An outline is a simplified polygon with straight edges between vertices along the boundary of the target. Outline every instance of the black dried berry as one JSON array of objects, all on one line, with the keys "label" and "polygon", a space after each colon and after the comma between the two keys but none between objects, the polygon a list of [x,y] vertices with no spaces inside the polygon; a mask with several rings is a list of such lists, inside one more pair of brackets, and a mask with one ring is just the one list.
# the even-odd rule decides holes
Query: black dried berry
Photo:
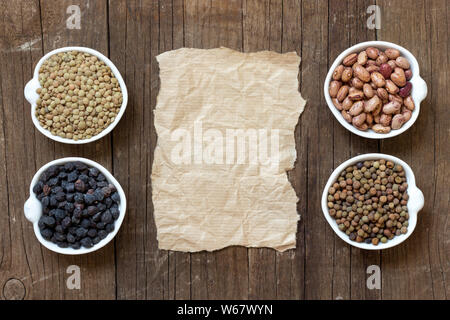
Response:
[{"label": "black dried berry", "polygon": [[74,163],[72,162],[67,162],[66,164],[65,162],[64,169],[66,172],[70,172],[74,170],[75,168]]},{"label": "black dried berry", "polygon": [[58,185],[59,181],[60,180],[56,177],[57,178],[53,178],[47,181],[47,185],[51,187]]},{"label": "black dried berry", "polygon": [[102,213],[103,212],[99,212],[97,213],[92,217],[92,221],[96,222],[100,221]]},{"label": "black dried berry", "polygon": [[68,216],[66,216],[61,222],[61,226],[65,229],[66,229],[70,226],[71,222],[71,218]]},{"label": "black dried berry", "polygon": [[50,197],[50,202],[49,206],[52,207],[57,207],[58,202],[56,198],[57,197],[53,195],[51,196]]},{"label": "black dried berry", "polygon": [[96,226],[98,230],[99,229],[104,229],[106,225],[104,222],[98,222]]},{"label": "black dried berry", "polygon": [[50,198],[47,196],[46,196],[42,198],[41,203],[43,207],[48,207],[50,203]]},{"label": "black dried berry", "polygon": [[44,239],[49,240],[52,238],[53,234],[53,233],[50,229],[46,228],[42,230],[41,229],[41,234]]},{"label": "black dried berry", "polygon": [[65,241],[61,242],[57,242],[57,245],[62,248],[68,248],[69,246],[69,244]]},{"label": "black dried berry", "polygon": [[105,199],[103,200],[105,201],[103,201],[107,208],[111,208],[111,207],[113,204],[113,200],[109,197]]},{"label": "black dried berry", "polygon": [[54,235],[56,239],[56,240],[61,242],[66,240],[66,235],[65,235],[62,233],[56,232]]},{"label": "black dried berry", "polygon": [[84,202],[88,205],[92,204],[96,201],[96,197],[94,195],[90,194],[85,194],[84,197]]},{"label": "black dried berry", "polygon": [[104,196],[105,197],[109,197],[111,194],[111,189],[107,186],[105,187],[104,187],[100,190],[103,192]]},{"label": "black dried berry", "polygon": [[96,244],[100,242],[101,240],[102,239],[98,236],[93,239],[93,244]]},{"label": "black dried berry", "polygon": [[101,220],[103,222],[106,224],[110,223],[113,220],[110,210],[106,210],[102,215]]},{"label": "black dried berry", "polygon": [[97,204],[97,208],[99,212],[103,211],[107,209],[106,205],[102,203],[98,203],[100,204]]},{"label": "black dried berry", "polygon": [[74,214],[71,219],[72,224],[77,225],[80,223],[80,218],[75,216]]},{"label": "black dried berry", "polygon": [[108,233],[104,230],[100,230],[99,232],[98,230],[98,236],[102,239],[106,238],[106,237]]},{"label": "black dried berry", "polygon": [[79,227],[76,232],[76,236],[81,238],[85,237],[88,231],[88,230],[82,227]]},{"label": "black dried berry", "polygon": [[54,215],[56,220],[59,221],[60,221],[66,217],[66,212],[64,210],[60,209],[56,209]]},{"label": "black dried berry", "polygon": [[73,171],[69,173],[67,177],[67,181],[69,182],[73,182],[77,180],[78,179],[78,175],[77,171]]},{"label": "black dried berry", "polygon": [[59,202],[65,201],[65,193],[63,192],[58,192],[55,196],[56,200]]},{"label": "black dried berry", "polygon": [[52,194],[56,194],[63,191],[63,188],[60,186],[56,186],[52,188],[51,192]]},{"label": "black dried berry", "polygon": [[66,201],[62,201],[58,203],[57,208],[60,209],[65,209],[65,207],[67,203]]},{"label": "black dried berry", "polygon": [[94,178],[90,178],[88,183],[90,187],[90,188],[95,189],[97,188],[97,183],[95,179]]},{"label": "black dried berry", "polygon": [[86,237],[84,238],[80,241],[82,246],[86,247],[87,248],[91,248],[93,245],[92,239],[90,237]]},{"label": "black dried berry", "polygon": [[97,181],[101,182],[106,180],[106,177],[101,173],[99,173],[96,179],[97,179]]},{"label": "black dried berry", "polygon": [[75,168],[80,171],[87,169],[87,165],[82,162],[78,161],[76,162],[75,163]]},{"label": "black dried berry", "polygon": [[66,196],[66,201],[70,202],[74,202],[74,198],[75,194],[73,193],[67,193]]},{"label": "black dried berry", "polygon": [[41,216],[38,222],[38,226],[40,230],[43,230],[46,226],[43,220],[43,216]]},{"label": "black dried berry", "polygon": [[86,229],[88,229],[89,228],[91,223],[90,223],[89,219],[85,219],[87,218],[81,220],[81,225],[80,223],[81,227],[82,227]]},{"label": "black dried berry", "polygon": [[83,209],[85,210],[82,210],[82,217],[86,218],[90,217],[89,216],[87,209]]},{"label": "black dried berry", "polygon": [[87,209],[88,215],[91,216],[95,215],[98,211],[98,208],[95,206],[88,206]]},{"label": "black dried berry", "polygon": [[82,203],[84,202],[84,198],[83,194],[79,193],[76,193],[74,197],[74,201],[77,203]]},{"label": "black dried berry", "polygon": [[38,181],[34,187],[33,188],[33,192],[36,194],[40,194],[42,192],[43,188],[44,185],[42,181]]},{"label": "black dried berry", "polygon": [[77,201],[74,205],[74,207],[79,209],[82,210],[83,210],[85,206],[84,207],[84,203],[78,203]]},{"label": "black dried berry", "polygon": [[61,225],[57,225],[55,228],[55,232],[58,233],[63,233],[64,231],[62,226]]},{"label": "black dried berry", "polygon": [[115,191],[116,193],[117,189],[113,184],[109,184],[108,186],[113,194]]},{"label": "black dried berry", "polygon": [[63,171],[62,171],[58,174],[58,178],[61,180],[66,178],[67,177],[67,173]]},{"label": "black dried berry", "polygon": [[119,203],[120,201],[120,196],[118,192],[116,192],[112,194],[111,197],[114,202]]},{"label": "black dried berry", "polygon": [[89,177],[87,175],[83,174],[81,174],[78,179],[84,182],[85,184],[88,183],[89,179]]},{"label": "black dried berry", "polygon": [[111,223],[107,224],[105,228],[106,232],[110,233],[111,232],[114,230],[114,223]]},{"label": "black dried berry", "polygon": [[110,211],[112,216],[114,220],[117,220],[119,218],[120,214],[120,212],[118,208],[116,207],[111,207]]},{"label": "black dried berry", "polygon": [[73,226],[69,228],[68,231],[70,234],[75,235],[76,235],[76,233],[77,227]]},{"label": "black dried berry", "polygon": [[48,216],[44,216],[42,219],[43,223],[47,226],[50,227],[54,227],[56,223],[56,220],[52,217]]},{"label": "black dried berry", "polygon": [[102,182],[97,182],[97,188],[102,188],[108,186],[108,182],[106,181],[100,181]]},{"label": "black dried berry", "polygon": [[76,242],[70,245],[70,247],[74,249],[79,249],[81,248],[81,244],[78,242]]},{"label": "black dried berry", "polygon": [[88,236],[92,238],[93,238],[97,236],[97,230],[93,228],[92,228],[88,230]]},{"label": "black dried berry", "polygon": [[51,191],[51,187],[46,184],[44,184],[43,188],[43,192],[45,196],[48,196],[49,195]]},{"label": "black dried berry", "polygon": [[66,240],[70,243],[74,243],[76,240],[75,236],[74,235],[69,233],[66,238],[68,239]]},{"label": "black dried berry", "polygon": [[97,202],[98,201],[102,201],[104,199],[104,195],[102,191],[100,190],[102,189],[99,189],[95,190],[94,194],[93,194]]},{"label": "black dried berry", "polygon": [[67,183],[65,186],[65,191],[69,193],[71,193],[75,192],[75,184],[73,183]]},{"label": "black dried berry", "polygon": [[67,212],[71,213],[74,211],[74,207],[75,208],[73,203],[67,202],[66,201],[64,208]]},{"label": "black dried berry", "polygon": [[99,170],[96,168],[93,167],[89,168],[89,176],[93,177],[97,177],[99,173]]}]

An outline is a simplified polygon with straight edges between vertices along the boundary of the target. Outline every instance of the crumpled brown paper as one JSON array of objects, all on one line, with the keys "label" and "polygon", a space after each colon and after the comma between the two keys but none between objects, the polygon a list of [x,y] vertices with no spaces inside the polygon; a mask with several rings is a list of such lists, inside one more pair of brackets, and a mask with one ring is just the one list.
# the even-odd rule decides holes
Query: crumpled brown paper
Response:
[{"label": "crumpled brown paper", "polygon": [[204,250],[213,251],[227,246],[268,247],[283,251],[295,247],[298,216],[296,208],[297,197],[287,177],[286,171],[292,168],[296,157],[294,130],[305,104],[298,90],[298,76],[300,57],[294,52],[280,54],[272,52],[241,53],[227,48],[199,49],[182,48],[160,54],[157,58],[159,63],[161,84],[154,115],[156,132],[158,136],[152,171],[152,195],[159,248],[164,249],[192,252]]}]

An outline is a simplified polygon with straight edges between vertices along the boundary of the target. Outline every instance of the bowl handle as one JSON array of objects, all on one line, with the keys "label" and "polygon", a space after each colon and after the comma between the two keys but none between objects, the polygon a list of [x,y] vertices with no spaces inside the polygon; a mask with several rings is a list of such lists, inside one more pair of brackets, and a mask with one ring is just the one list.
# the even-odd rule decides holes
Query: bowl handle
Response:
[{"label": "bowl handle", "polygon": [[42,210],[42,206],[38,199],[32,196],[25,202],[24,207],[24,213],[26,218],[32,223],[34,223],[38,221],[41,215]]},{"label": "bowl handle", "polygon": [[38,80],[34,78],[27,83],[24,89],[24,94],[27,101],[32,105],[36,102],[39,97],[38,93],[36,91],[40,86],[40,84]]},{"label": "bowl handle", "polygon": [[419,90],[417,98],[418,98],[419,102],[423,101],[426,98],[428,91],[427,85],[423,78],[422,79],[419,75],[418,84]]},{"label": "bowl handle", "polygon": [[412,208],[413,211],[419,212],[424,206],[424,196],[421,190],[416,187],[412,189],[409,195],[410,202],[412,198],[413,199]]}]

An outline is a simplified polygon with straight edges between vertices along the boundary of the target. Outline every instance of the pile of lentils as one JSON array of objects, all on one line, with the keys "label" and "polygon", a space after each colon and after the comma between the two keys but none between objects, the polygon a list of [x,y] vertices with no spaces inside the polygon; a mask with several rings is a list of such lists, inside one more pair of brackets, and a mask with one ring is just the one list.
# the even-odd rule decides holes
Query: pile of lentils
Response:
[{"label": "pile of lentils", "polygon": [[89,248],[98,243],[114,230],[114,224],[120,214],[119,206],[120,202],[120,197],[115,186],[109,183],[104,175],[97,168],[89,167],[81,162],[69,162],[63,165],[55,165],[48,168],[41,176],[37,184],[33,187],[33,191],[42,204],[43,213],[38,223],[41,235],[46,239],[56,244],[60,247],[78,249],[83,246]]},{"label": "pile of lentils", "polygon": [[409,215],[407,207],[408,197],[407,190],[408,186],[403,167],[390,161],[382,159],[361,162],[348,167],[341,172],[336,182],[329,188],[327,197],[329,214],[335,219],[340,230],[346,233],[352,241],[376,245],[387,242],[396,236],[407,233]]},{"label": "pile of lentils", "polygon": [[39,80],[41,88],[36,89],[39,97],[35,114],[41,126],[55,135],[65,138],[76,140],[88,139],[100,133],[114,121],[121,107],[123,98],[119,83],[112,71],[106,64],[95,56],[84,52],[72,51],[55,54],[44,61],[39,71]]}]

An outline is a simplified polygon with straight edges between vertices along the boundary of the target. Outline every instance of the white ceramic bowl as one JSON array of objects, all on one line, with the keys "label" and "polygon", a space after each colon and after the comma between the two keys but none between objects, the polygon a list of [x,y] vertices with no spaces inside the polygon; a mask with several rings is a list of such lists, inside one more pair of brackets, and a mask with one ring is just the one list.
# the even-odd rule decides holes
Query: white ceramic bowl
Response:
[{"label": "white ceramic bowl", "polygon": [[[25,202],[24,209],[25,216],[33,225],[35,234],[41,244],[50,250],[59,253],[69,255],[76,255],[83,254],[95,251],[101,248],[110,242],[116,235],[123,221],[126,211],[126,199],[124,191],[118,182],[108,170],[96,162],[88,159],[76,157],[69,157],[55,160],[48,163],[39,169],[32,179],[30,186],[30,198]],[[42,214],[42,205],[33,192],[33,187],[38,181],[43,172],[53,165],[59,165],[74,161],[80,161],[91,167],[97,168],[100,172],[104,174],[107,179],[107,181],[115,186],[120,196],[120,204],[119,206],[120,214],[119,218],[115,221],[115,230],[108,234],[106,238],[90,248],[81,247],[80,249],[66,248],[60,248],[55,244],[43,238],[39,229],[38,222]]]},{"label": "white ceramic bowl", "polygon": [[[336,234],[344,241],[351,245],[362,249],[371,250],[380,250],[390,248],[398,245],[407,239],[413,232],[417,223],[417,215],[424,205],[424,198],[423,193],[419,190],[415,184],[415,178],[412,170],[408,164],[396,157],[384,154],[371,153],[357,156],[346,161],[336,168],[331,175],[323,191],[321,203],[324,216]],[[368,160],[377,160],[379,159],[385,159],[401,165],[405,170],[408,187],[407,192],[409,196],[408,204],[407,204],[409,215],[409,224],[407,233],[399,236],[395,236],[392,240],[388,240],[387,243],[380,243],[376,246],[372,244],[360,243],[355,241],[351,241],[345,233],[339,229],[335,219],[328,214],[327,197],[329,188],[330,188],[345,168],[351,165]]]},{"label": "white ceramic bowl", "polygon": [[[127,88],[120,73],[114,64],[105,56],[99,52],[93,49],[84,47],[62,47],[49,52],[41,58],[35,67],[33,77],[26,85],[24,89],[24,96],[31,105],[31,114],[32,120],[35,126],[42,134],[55,141],[70,144],[83,144],[92,142],[102,138],[114,129],[114,128],[120,120],[126,109],[128,99]],[[42,127],[35,115],[36,105],[39,96],[36,92],[37,89],[41,87],[38,79],[39,71],[43,62],[52,55],[62,52],[66,52],[68,51],[79,51],[88,53],[100,59],[110,68],[120,84],[123,100],[121,107],[114,121],[100,133],[88,139],[76,140],[64,138],[51,134],[52,133]]]},{"label": "white ceramic bowl", "polygon": [[[396,44],[383,41],[370,41],[357,44],[343,51],[336,59],[329,70],[324,83],[324,95],[329,108],[340,123],[344,127],[355,134],[366,138],[377,139],[382,139],[396,136],[408,130],[415,123],[420,111],[420,103],[424,100],[427,95],[427,86],[424,80],[420,76],[419,66],[415,57],[406,49]],[[338,65],[342,63],[343,59],[350,54],[360,52],[368,47],[375,47],[380,49],[393,48],[399,50],[402,56],[408,59],[410,63],[413,75],[410,81],[412,85],[411,95],[416,107],[412,113],[411,119],[404,124],[399,130],[392,130],[386,134],[377,133],[370,129],[363,131],[357,129],[351,124],[344,120],[339,110],[337,110],[332,101],[328,91],[333,72]]]}]

